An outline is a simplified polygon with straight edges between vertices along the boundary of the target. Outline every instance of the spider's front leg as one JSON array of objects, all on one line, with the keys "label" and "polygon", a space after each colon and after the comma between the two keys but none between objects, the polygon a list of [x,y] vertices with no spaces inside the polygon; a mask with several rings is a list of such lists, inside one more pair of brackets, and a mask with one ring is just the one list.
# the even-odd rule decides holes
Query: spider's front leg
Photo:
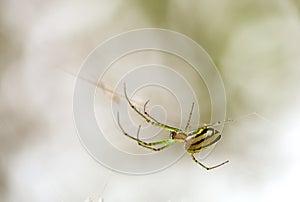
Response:
[{"label": "spider's front leg", "polygon": [[191,119],[193,111],[194,105],[194,101],[192,104],[191,110],[189,114],[189,117],[187,123],[185,127],[185,130],[187,130],[190,124]]},{"label": "spider's front leg", "polygon": [[[178,132],[181,131],[180,129],[160,123],[147,113],[149,115],[145,115],[136,108],[129,99],[126,90],[126,86],[124,82],[124,91],[125,97],[128,103],[133,110],[140,116],[144,119],[146,120],[146,122],[150,124],[161,128],[165,130]],[[146,105],[146,104],[150,101],[147,101],[144,106],[144,110]]]},{"label": "spider's front leg", "polygon": [[144,105],[144,113],[147,117],[151,119],[158,124],[162,124],[159,122],[146,111],[146,107],[147,105],[150,101],[151,100],[147,100]]},{"label": "spider's front leg", "polygon": [[[123,128],[120,123],[119,116],[119,112],[117,116],[118,120],[118,124],[124,135],[138,142],[138,146],[139,145],[145,148],[155,151],[160,151],[176,143],[174,140],[170,139],[168,139],[160,141],[148,143],[143,141],[139,139],[139,134],[141,126],[139,126],[137,133],[137,138],[134,137],[128,134]],[[151,146],[159,145],[162,144],[166,144],[163,146],[158,148],[152,147]]]},{"label": "spider's front leg", "polygon": [[[152,142],[148,143],[143,141],[138,141],[138,145],[139,145],[145,148],[155,151],[160,151],[176,143],[174,140],[170,139],[165,139],[167,140],[164,140],[156,142]],[[139,134],[141,126],[141,124],[138,129],[137,135],[137,139],[140,140],[139,138]],[[162,144],[166,144],[163,146],[158,148],[152,147],[151,146],[159,145]]]}]

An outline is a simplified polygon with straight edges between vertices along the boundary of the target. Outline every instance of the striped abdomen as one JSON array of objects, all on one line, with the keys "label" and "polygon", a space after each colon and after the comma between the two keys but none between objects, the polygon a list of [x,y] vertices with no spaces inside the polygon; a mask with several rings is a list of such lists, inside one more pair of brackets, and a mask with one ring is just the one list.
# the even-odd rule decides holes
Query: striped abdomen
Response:
[{"label": "striped abdomen", "polygon": [[219,131],[213,128],[209,127],[203,127],[190,132],[190,134],[185,140],[185,148],[187,152],[192,153],[197,153],[205,149],[214,144],[218,141],[220,140],[221,136]]}]

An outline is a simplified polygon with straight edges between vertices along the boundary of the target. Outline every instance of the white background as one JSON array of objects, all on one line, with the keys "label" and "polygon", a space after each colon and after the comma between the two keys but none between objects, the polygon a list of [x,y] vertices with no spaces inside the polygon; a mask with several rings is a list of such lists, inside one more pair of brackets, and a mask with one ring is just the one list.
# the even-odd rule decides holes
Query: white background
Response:
[{"label": "white background", "polygon": [[[74,1],[2,0],[0,7],[0,65],[0,155],[0,200],[5,202],[26,201],[36,202],[65,201],[76,202],[102,199],[108,201],[298,201],[299,173],[300,168],[299,153],[299,127],[300,45],[300,1],[254,1],[246,0],[237,2],[232,0],[216,1],[139,1],[135,0],[123,1]],[[161,172],[144,176],[129,176],[115,173],[103,167],[92,159],[83,148],[77,136],[72,114],[72,99],[75,77],[66,72],[77,73],[86,56],[101,42],[116,34],[133,29],[147,27],[157,27],[179,31],[201,44],[212,57],[217,66],[224,81],[227,97],[228,117],[238,120],[226,126],[222,139],[213,152],[204,162],[210,165],[229,159],[230,163],[220,168],[208,172],[197,165],[187,156],[171,167]],[[258,114],[244,116],[253,112]]]}]

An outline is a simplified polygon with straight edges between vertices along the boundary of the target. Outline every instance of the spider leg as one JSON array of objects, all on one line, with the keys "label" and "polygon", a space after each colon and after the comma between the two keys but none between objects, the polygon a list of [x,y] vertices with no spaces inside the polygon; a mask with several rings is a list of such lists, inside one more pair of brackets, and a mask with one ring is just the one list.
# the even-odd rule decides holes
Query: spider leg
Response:
[{"label": "spider leg", "polygon": [[190,153],[190,154],[192,158],[196,163],[200,165],[207,170],[210,170],[221,166],[229,162],[228,160],[220,164],[210,167],[205,166],[205,165],[200,162],[195,158],[193,153]]},{"label": "spider leg", "polygon": [[150,124],[161,128],[169,131],[173,131],[177,132],[181,131],[180,129],[166,125],[155,121],[153,121],[148,118],[142,113],[133,105],[129,99],[126,91],[126,86],[124,82],[124,91],[125,97],[131,108],[138,114],[143,118],[147,121],[146,122]]},{"label": "spider leg", "polygon": [[185,127],[185,130],[187,130],[190,124],[191,117],[193,112],[194,105],[194,101],[192,104],[191,110],[189,114],[189,117],[187,123]]},{"label": "spider leg", "polygon": [[153,147],[140,144],[139,145],[145,148],[155,151],[160,151],[176,143],[174,142],[176,141],[167,141],[169,142],[165,145],[161,147],[157,148],[155,148]]},{"label": "spider leg", "polygon": [[146,111],[146,106],[149,102],[151,100],[149,100],[145,102],[144,107],[144,114],[149,118],[153,120],[154,122],[159,123],[159,122]]},{"label": "spider leg", "polygon": [[[166,148],[176,143],[174,140],[170,139],[168,139],[160,141],[148,143],[143,141],[139,139],[139,133],[141,126],[139,126],[137,134],[137,138],[134,137],[128,134],[123,128],[120,123],[119,116],[119,112],[117,116],[118,120],[118,124],[120,128],[124,135],[132,139],[133,140],[137,141],[140,146],[150,149],[154,151],[161,151],[161,150]],[[152,146],[160,144],[167,144],[163,146],[159,148],[150,147]]]},{"label": "spider leg", "polygon": [[212,127],[220,125],[223,123],[226,123],[234,121],[230,119],[229,120],[219,121],[216,122],[211,124],[204,124],[205,127]]},{"label": "spider leg", "polygon": [[[143,146],[141,147],[147,148],[154,151],[160,151],[176,143],[174,140],[170,139],[168,139],[161,141],[157,142],[145,143],[147,142],[140,143],[142,142],[138,142],[138,145]],[[158,145],[161,144],[167,144],[163,146],[158,148],[152,147],[150,146]],[[139,134],[141,126],[142,125],[140,125],[137,132],[137,139],[139,139]]]}]

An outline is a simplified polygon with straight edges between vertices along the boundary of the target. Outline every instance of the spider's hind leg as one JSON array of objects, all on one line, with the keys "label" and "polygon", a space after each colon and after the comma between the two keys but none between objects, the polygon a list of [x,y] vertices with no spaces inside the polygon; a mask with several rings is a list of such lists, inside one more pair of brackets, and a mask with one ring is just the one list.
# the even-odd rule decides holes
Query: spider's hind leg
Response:
[{"label": "spider's hind leg", "polygon": [[192,158],[196,163],[200,165],[207,170],[210,170],[221,166],[229,162],[228,160],[224,162],[214,166],[210,167],[208,167],[203,164],[196,159],[193,153],[190,153],[190,154]]},{"label": "spider's hind leg", "polygon": [[216,123],[208,124],[204,124],[204,126],[208,127],[212,127],[220,125],[224,123],[232,122],[235,120],[229,119],[228,120],[220,121],[214,122]]}]

